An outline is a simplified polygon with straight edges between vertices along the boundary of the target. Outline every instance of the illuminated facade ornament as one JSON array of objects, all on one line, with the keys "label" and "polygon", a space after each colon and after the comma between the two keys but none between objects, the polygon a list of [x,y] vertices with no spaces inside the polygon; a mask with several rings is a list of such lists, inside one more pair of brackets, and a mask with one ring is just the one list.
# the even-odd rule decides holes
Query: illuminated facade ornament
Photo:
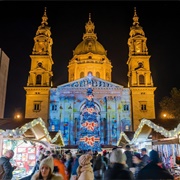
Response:
[{"label": "illuminated facade ornament", "polygon": [[[90,149],[93,151],[101,151],[100,138],[100,121],[98,121],[97,116],[97,112],[93,98],[87,98],[83,109],[86,110],[82,112],[82,119],[80,122],[80,136],[79,145],[79,149],[87,150]],[[89,86],[90,83],[91,85],[91,78],[88,85],[87,92],[87,96],[89,96],[93,97],[93,90],[91,86]],[[88,110],[91,109],[91,111]]]}]

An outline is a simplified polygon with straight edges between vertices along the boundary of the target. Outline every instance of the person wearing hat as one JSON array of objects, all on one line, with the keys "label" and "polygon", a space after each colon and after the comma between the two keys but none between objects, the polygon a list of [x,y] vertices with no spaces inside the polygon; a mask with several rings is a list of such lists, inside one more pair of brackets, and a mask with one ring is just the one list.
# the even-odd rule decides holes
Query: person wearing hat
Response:
[{"label": "person wearing hat", "polygon": [[127,169],[126,164],[126,155],[121,151],[123,150],[118,148],[114,150],[113,150],[110,155],[110,163],[112,164],[110,169],[106,170],[104,174],[104,180],[110,180],[125,179],[132,180],[134,179],[133,174],[132,172]]},{"label": "person wearing hat", "polygon": [[137,178],[137,176],[140,170],[145,166],[142,160],[140,153],[134,153],[133,158],[132,158],[134,165],[135,163],[134,177],[136,180]]},{"label": "person wearing hat", "polygon": [[159,159],[159,155],[157,151],[153,150],[151,150],[149,154],[150,160],[150,161],[145,167],[140,170],[137,176],[137,179],[144,179],[142,180],[146,179],[146,180],[150,179],[154,179],[159,180],[161,179],[166,180],[164,179],[172,180],[174,179],[173,175],[171,175],[169,171],[163,168],[162,168],[158,165]]},{"label": "person wearing hat", "polygon": [[110,164],[109,159],[107,156],[109,152],[108,153],[105,149],[103,152],[102,158],[106,165],[106,168],[107,170]]},{"label": "person wearing hat", "polygon": [[79,158],[83,153],[83,151],[82,150],[78,150],[76,154],[76,156],[74,162],[72,166],[71,176],[71,180],[76,180],[77,178],[77,169],[79,165]]},{"label": "person wearing hat", "polygon": [[91,165],[91,163],[92,155],[88,154],[84,154],[80,156],[79,159],[79,165],[77,169],[77,172],[78,176],[77,180],[94,180],[94,176],[93,169]]},{"label": "person wearing hat", "polygon": [[55,174],[53,173],[54,167],[53,157],[51,156],[46,157],[48,158],[43,159],[40,163],[39,171],[38,171],[32,176],[31,180],[40,180],[38,179],[45,180],[63,180],[63,178],[61,174]]}]

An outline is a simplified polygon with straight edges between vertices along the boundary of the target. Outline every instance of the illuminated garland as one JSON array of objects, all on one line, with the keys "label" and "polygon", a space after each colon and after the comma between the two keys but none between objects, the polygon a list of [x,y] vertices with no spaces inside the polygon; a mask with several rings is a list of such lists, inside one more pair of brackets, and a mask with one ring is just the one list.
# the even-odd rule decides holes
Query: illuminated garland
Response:
[{"label": "illuminated garland", "polygon": [[166,137],[170,137],[169,135],[169,131],[160,126],[157,125],[149,120],[145,119],[142,119],[140,124],[139,124],[138,128],[135,133],[133,139],[132,138],[131,143],[135,143],[135,142],[139,135],[144,125],[146,125],[153,129],[155,131]]},{"label": "illuminated garland", "polygon": [[122,140],[122,137],[124,137],[126,141],[130,144],[132,144],[136,143],[136,141],[144,126],[145,125],[149,126],[151,128],[155,131],[159,133],[165,137],[171,138],[177,136],[179,133],[180,135],[180,124],[178,124],[177,128],[174,129],[169,131],[160,126],[157,125],[151,121],[144,118],[141,121],[141,122],[138,127],[138,128],[135,132],[132,140],[130,142],[130,140],[124,132],[121,132],[120,135],[119,139],[117,143],[117,145],[119,145],[121,140]]},{"label": "illuminated garland", "polygon": [[55,143],[57,141],[58,137],[60,137],[62,145],[63,146],[65,146],[62,135],[60,129],[57,134],[55,136],[51,141],[51,143]]},{"label": "illuminated garland", "polygon": [[175,130],[170,130],[169,133],[169,137],[173,137],[179,135],[180,133],[180,124],[177,124],[179,125],[175,128],[173,129]]},{"label": "illuminated garland", "polygon": [[130,141],[127,135],[123,132],[121,132],[120,135],[119,139],[117,143],[117,147],[119,145],[123,137],[124,137],[127,142],[130,143]]},{"label": "illuminated garland", "polygon": [[42,127],[46,137],[47,138],[49,142],[54,142],[56,141],[58,137],[60,137],[62,144],[63,147],[64,145],[64,143],[60,130],[53,139],[50,137],[49,132],[46,127],[44,121],[40,117],[36,119],[35,119],[32,121],[28,123],[27,123],[20,128],[20,129],[18,128],[10,130],[8,129],[5,131],[1,129],[0,130],[0,134],[2,134],[4,138],[5,137],[13,137],[11,138],[23,137],[23,135],[27,130],[32,128],[38,124],[40,124]]},{"label": "illuminated garland", "polygon": [[40,118],[35,119],[32,121],[28,123],[27,123],[20,128],[21,134],[23,134],[29,129],[30,129],[38,124],[40,124],[42,127],[47,139],[48,139],[50,142],[51,138],[47,129],[43,120],[39,117]]}]

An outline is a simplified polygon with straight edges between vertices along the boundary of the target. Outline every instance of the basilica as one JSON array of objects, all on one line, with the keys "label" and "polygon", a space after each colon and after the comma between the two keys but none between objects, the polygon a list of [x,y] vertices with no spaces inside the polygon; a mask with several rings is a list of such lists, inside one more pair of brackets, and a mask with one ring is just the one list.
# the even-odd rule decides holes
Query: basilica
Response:
[{"label": "basilica", "polygon": [[94,150],[98,149],[100,145],[116,145],[121,131],[135,131],[138,127],[142,118],[155,119],[155,113],[154,92],[157,88],[153,86],[153,81],[149,63],[150,57],[148,53],[147,40],[143,29],[140,25],[136,10],[135,8],[132,25],[130,28],[129,37],[127,41],[129,49],[129,55],[127,61],[128,70],[127,74],[128,78],[128,88],[112,82],[111,74],[113,65],[107,56],[107,52],[99,41],[95,31],[95,27],[90,14],[85,25],[85,32],[82,37],[82,42],[79,43],[73,51],[72,57],[69,61],[67,68],[68,74],[68,82],[53,88],[52,76],[53,78],[52,65],[56,66],[53,60],[52,51],[53,40],[51,37],[51,29],[48,23],[47,13],[45,8],[41,23],[37,30],[34,39],[34,46],[32,47],[31,62],[26,88],[25,86],[26,95],[25,118],[35,118],[40,117],[44,120],[49,132],[61,132],[65,145],[75,145],[92,149],[95,146]]}]

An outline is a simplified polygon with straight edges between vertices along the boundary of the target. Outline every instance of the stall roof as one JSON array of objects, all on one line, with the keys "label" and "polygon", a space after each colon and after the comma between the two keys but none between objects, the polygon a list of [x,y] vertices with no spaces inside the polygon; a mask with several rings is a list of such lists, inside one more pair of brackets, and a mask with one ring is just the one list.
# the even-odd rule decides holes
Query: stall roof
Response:
[{"label": "stall roof", "polygon": [[125,143],[133,144],[141,142],[144,142],[149,140],[148,138],[152,130],[157,132],[164,136],[166,138],[171,138],[177,136],[179,133],[180,135],[180,122],[177,120],[168,120],[163,122],[163,120],[159,120],[159,122],[157,119],[152,120],[152,119],[150,120],[143,118],[140,123],[137,130],[136,130],[132,139],[129,138],[125,133],[126,132],[121,132],[120,137],[117,143],[117,145],[119,145]]},{"label": "stall roof", "polygon": [[19,121],[18,121],[15,119],[1,119],[0,122],[0,134],[4,134],[3,135],[4,138],[15,139],[22,137],[26,139],[32,140],[36,140],[44,142],[53,143],[60,146],[64,146],[63,137],[62,139],[61,133],[60,131],[56,133],[56,134],[52,139],[46,127],[44,121],[40,118],[36,118],[38,119],[26,119]]},{"label": "stall roof", "polygon": [[65,146],[61,132],[59,130],[58,134],[57,132],[50,132],[50,135],[52,139],[51,138],[51,143],[57,145],[61,146]]},{"label": "stall roof", "polygon": [[130,142],[133,138],[134,134],[134,131],[125,131],[121,133],[118,141],[117,146],[123,146],[130,143]]}]

